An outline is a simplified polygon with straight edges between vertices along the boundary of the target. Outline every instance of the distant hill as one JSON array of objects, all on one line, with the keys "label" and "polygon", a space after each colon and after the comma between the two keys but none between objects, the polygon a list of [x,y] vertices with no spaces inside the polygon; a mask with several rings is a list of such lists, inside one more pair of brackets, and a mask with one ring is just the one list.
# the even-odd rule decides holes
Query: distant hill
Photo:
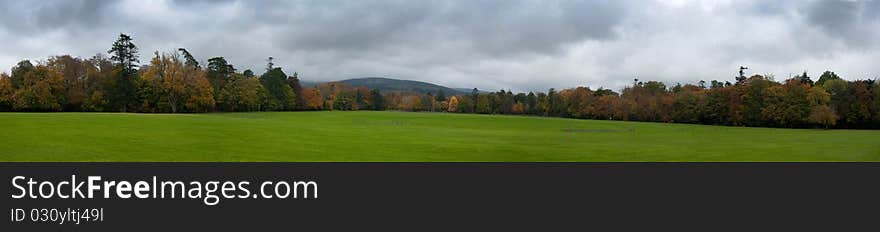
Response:
[{"label": "distant hill", "polygon": [[[429,93],[436,94],[441,88],[446,95],[459,95],[470,94],[470,90],[466,91],[461,91],[466,88],[456,89],[434,84],[425,82],[377,77],[368,77],[364,78],[359,78],[337,81],[356,87],[362,86],[371,89],[378,89],[383,92],[411,92],[425,94]],[[302,86],[314,86],[323,82],[320,82],[301,81]]]}]

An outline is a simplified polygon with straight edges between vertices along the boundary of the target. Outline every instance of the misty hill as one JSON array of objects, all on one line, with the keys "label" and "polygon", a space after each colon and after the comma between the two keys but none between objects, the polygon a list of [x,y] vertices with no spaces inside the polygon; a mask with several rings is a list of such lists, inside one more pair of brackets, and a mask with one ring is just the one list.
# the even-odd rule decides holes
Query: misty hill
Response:
[{"label": "misty hill", "polygon": [[[470,91],[462,91],[463,88],[456,89],[425,82],[377,77],[368,77],[364,78],[359,78],[343,80],[336,82],[342,82],[354,87],[362,86],[371,89],[378,89],[383,92],[411,92],[425,94],[429,93],[436,94],[441,88],[446,95],[459,95],[470,94]],[[314,86],[319,84],[322,82],[316,82],[302,81],[302,86]]]}]

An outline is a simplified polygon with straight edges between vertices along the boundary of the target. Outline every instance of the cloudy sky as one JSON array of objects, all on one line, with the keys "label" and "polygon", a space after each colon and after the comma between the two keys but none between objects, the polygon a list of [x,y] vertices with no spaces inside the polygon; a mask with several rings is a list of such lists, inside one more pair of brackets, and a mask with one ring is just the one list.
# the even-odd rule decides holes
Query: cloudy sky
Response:
[{"label": "cloudy sky", "polygon": [[43,60],[50,55],[68,54],[84,57],[106,52],[120,32],[131,35],[141,50],[141,62],[147,62],[154,51],[171,51],[184,46],[203,62],[211,57],[224,56],[240,70],[252,69],[260,74],[269,55],[287,72],[298,71],[305,80],[322,81],[371,76],[379,76],[426,81],[454,87],[476,87],[486,90],[510,89],[520,91],[585,86],[619,89],[637,77],[643,80],[659,80],[669,83],[694,83],[700,80],[732,80],[740,65],[750,66],[750,73],[774,74],[778,80],[806,70],[814,77],[830,68],[849,80],[880,77],[880,1],[760,1],[738,0],[729,1],[649,0],[625,1],[525,1],[501,0],[423,1],[419,0],[383,1],[356,0],[344,1],[81,1],[77,0],[37,1],[0,0],[0,70],[6,72],[21,59]]}]

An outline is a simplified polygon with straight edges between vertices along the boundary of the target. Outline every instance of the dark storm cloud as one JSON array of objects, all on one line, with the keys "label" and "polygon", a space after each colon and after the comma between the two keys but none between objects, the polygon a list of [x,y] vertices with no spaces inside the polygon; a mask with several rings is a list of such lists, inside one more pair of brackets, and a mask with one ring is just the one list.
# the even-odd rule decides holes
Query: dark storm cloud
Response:
[{"label": "dark storm cloud", "polygon": [[458,87],[477,87],[485,89],[541,90],[585,85],[619,88],[637,77],[690,84],[699,80],[730,79],[738,65],[751,65],[756,73],[774,73],[781,77],[808,69],[812,72],[832,69],[855,78],[880,71],[871,61],[877,59],[880,3],[876,1],[817,1],[681,0],[659,1],[564,0],[552,1],[523,0],[425,1],[386,0],[338,1],[225,0],[107,1],[68,0],[62,1],[0,1],[0,69],[7,71],[20,59],[43,59],[48,55],[67,54],[82,56],[104,53],[118,33],[131,34],[141,49],[141,59],[145,64],[154,51],[171,51],[184,46],[203,61],[215,56],[224,56],[238,68],[260,70],[268,56],[276,57],[275,63],[289,72],[298,71],[306,80],[331,80],[367,76],[384,76],[428,81]]}]

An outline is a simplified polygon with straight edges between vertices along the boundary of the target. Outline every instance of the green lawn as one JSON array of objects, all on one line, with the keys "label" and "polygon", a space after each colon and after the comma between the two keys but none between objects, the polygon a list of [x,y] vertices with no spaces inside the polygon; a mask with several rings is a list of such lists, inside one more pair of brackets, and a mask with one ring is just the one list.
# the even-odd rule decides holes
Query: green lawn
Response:
[{"label": "green lawn", "polygon": [[41,113],[0,113],[0,161],[880,161],[880,131],[748,128],[677,124],[584,120],[529,117],[432,113],[385,112],[291,112],[191,114]]}]

